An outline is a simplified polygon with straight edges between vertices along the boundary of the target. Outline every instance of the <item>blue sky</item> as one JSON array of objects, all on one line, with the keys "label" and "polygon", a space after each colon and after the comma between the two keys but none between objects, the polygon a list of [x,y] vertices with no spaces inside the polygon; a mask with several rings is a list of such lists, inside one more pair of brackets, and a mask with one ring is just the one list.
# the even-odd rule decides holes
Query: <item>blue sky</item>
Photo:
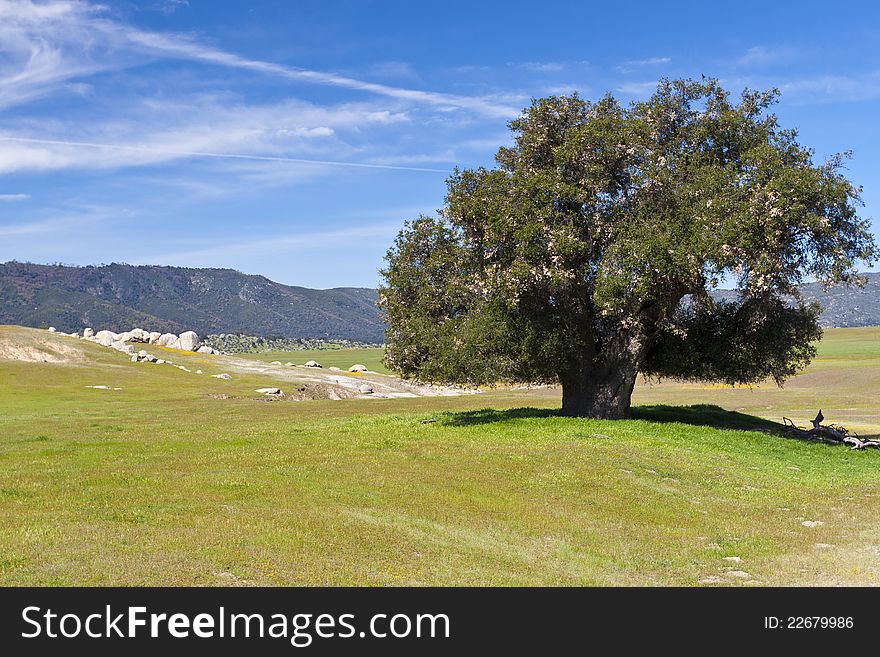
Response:
[{"label": "blue sky", "polygon": [[799,128],[802,142],[815,148],[818,161],[837,151],[853,150],[849,176],[864,187],[864,217],[877,217],[880,199],[880,7],[874,3],[742,2],[735,3],[385,2],[166,0],[88,2],[84,0],[0,0],[0,259],[89,264],[108,262],[230,267],[286,283],[316,287],[376,285],[382,257],[403,221],[442,206],[446,177],[454,166],[491,165],[496,148],[508,141],[507,122],[534,97],[573,91],[592,99],[610,91],[625,101],[646,97],[659,77],[716,76],[730,89],[780,87],[783,97],[776,110],[785,126]]}]

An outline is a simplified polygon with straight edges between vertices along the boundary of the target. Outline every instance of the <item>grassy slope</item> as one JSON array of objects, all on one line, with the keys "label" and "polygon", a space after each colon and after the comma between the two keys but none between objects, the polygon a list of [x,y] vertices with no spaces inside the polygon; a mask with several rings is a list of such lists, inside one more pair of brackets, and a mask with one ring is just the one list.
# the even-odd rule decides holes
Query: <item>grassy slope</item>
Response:
[{"label": "grassy slope", "polygon": [[[221,381],[160,366],[132,365],[120,355],[87,343],[88,363],[67,365],[0,362],[0,584],[693,584],[712,575],[727,583],[877,583],[880,573],[876,560],[880,455],[791,441],[758,432],[715,428],[757,426],[762,420],[709,408],[671,409],[656,404],[710,402],[775,419],[783,409],[801,421],[821,403],[831,422],[848,407],[866,428],[877,427],[878,331],[831,331],[816,365],[785,388],[725,389],[676,384],[640,387],[638,419],[621,423],[556,418],[547,408],[559,403],[552,391],[500,391],[474,397],[293,403],[267,402],[251,392],[256,380]],[[210,374],[210,358],[188,357]],[[820,528],[802,528],[803,519],[824,521]],[[749,581],[725,574],[732,569],[750,573]],[[119,391],[85,389],[98,383],[124,389]],[[23,329],[0,328],[1,337]]]},{"label": "grassy slope", "polygon": [[315,360],[325,368],[333,366],[346,370],[356,363],[365,365],[369,370],[382,373],[390,373],[382,362],[384,350],[380,348],[364,348],[360,349],[333,349],[311,350],[279,351],[256,353],[238,354],[239,356],[265,362],[279,361],[283,363],[292,362],[300,366],[309,360]]}]

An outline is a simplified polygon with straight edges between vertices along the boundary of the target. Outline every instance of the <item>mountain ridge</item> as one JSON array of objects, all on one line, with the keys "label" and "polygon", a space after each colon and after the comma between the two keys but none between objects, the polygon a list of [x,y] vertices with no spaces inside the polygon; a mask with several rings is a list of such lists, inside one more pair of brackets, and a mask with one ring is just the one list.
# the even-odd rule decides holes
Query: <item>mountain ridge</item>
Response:
[{"label": "mountain ridge", "polygon": [[77,267],[14,262],[0,263],[0,323],[40,326],[51,325],[63,331],[75,331],[90,326],[119,331],[138,326],[159,331],[195,330],[200,333],[239,333],[297,338],[349,339],[366,342],[383,342],[384,329],[376,305],[376,289],[348,287],[321,290],[280,284],[260,275],[245,274],[231,269],[116,264]]},{"label": "mountain ridge", "polygon": [[[69,333],[89,326],[123,332],[137,326],[150,330],[176,333],[193,329],[200,334],[237,333],[267,337],[337,339],[382,343],[385,331],[376,306],[377,291],[371,288],[343,287],[322,290],[281,284],[260,275],[246,274],[230,269],[117,264],[84,266],[47,265],[12,261],[0,264],[0,323],[39,327],[52,326]],[[808,301],[817,301],[823,306],[822,327],[848,327],[880,325],[880,273],[869,273],[864,288],[836,286],[825,292],[818,283],[801,285],[802,296]],[[712,293],[716,298],[729,299],[737,293],[732,290],[717,290]]]}]

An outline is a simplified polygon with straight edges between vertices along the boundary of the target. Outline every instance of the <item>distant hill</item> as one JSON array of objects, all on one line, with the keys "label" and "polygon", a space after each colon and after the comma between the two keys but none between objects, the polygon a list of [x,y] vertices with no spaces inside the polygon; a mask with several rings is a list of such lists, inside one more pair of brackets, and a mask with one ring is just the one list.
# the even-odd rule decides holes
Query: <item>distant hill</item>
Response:
[{"label": "distant hill", "polygon": [[[874,326],[880,325],[880,273],[864,274],[868,281],[863,288],[853,287],[835,286],[826,291],[817,283],[803,284],[800,289],[805,301],[818,301],[824,310],[819,321],[824,328],[845,327]],[[712,294],[717,298],[731,298],[735,296],[734,291],[718,290]]]},{"label": "distant hill", "polygon": [[[384,328],[376,306],[376,290],[367,288],[339,288],[320,290],[283,285],[258,275],[246,275],[230,269],[203,269],[115,264],[100,266],[76,267],[10,262],[0,265],[0,323],[39,327],[51,325],[67,333],[88,326],[119,331],[140,327],[151,330],[175,332],[192,329],[201,334],[228,333],[295,338],[330,338],[382,343]],[[868,274],[865,288],[834,287],[825,293],[817,283],[801,287],[806,299],[819,301],[824,310],[820,323],[825,327],[880,326],[880,274]],[[735,293],[721,289],[713,294],[724,299]]]},{"label": "distant hill", "polygon": [[149,330],[176,332],[194,330],[203,335],[210,333],[229,333],[296,338],[338,338],[377,343],[383,342],[384,327],[376,309],[376,290],[365,288],[338,288],[321,290],[282,285],[262,276],[248,275],[229,269],[199,269],[158,266],[135,266],[120,264],[80,267],[9,262],[0,265],[0,323],[38,327],[51,325],[68,333],[88,326],[119,331],[140,327]]}]

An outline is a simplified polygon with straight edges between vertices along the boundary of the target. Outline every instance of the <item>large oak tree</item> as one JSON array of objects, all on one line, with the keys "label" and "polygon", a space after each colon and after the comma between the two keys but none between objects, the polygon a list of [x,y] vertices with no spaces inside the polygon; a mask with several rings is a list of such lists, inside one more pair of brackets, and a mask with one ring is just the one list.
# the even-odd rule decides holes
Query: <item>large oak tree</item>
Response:
[{"label": "large oak tree", "polygon": [[[506,382],[561,383],[564,415],[610,418],[627,418],[637,374],[729,383],[753,383],[772,376],[779,384],[810,362],[819,336],[818,308],[801,303],[796,285],[806,279],[830,284],[858,282],[855,266],[874,257],[875,247],[866,222],[857,215],[860,191],[841,174],[843,155],[815,165],[812,151],[798,143],[796,131],[783,129],[769,109],[777,93],[748,91],[736,100],[715,81],[662,81],[649,100],[624,106],[610,95],[591,103],[576,96],[537,99],[511,124],[514,145],[497,151],[497,168],[456,171],[449,180],[445,207],[437,215],[408,222],[389,251],[379,300],[388,323],[386,363],[404,376],[426,381],[471,384]],[[708,292],[726,282],[739,290],[736,302],[715,301]]]}]

